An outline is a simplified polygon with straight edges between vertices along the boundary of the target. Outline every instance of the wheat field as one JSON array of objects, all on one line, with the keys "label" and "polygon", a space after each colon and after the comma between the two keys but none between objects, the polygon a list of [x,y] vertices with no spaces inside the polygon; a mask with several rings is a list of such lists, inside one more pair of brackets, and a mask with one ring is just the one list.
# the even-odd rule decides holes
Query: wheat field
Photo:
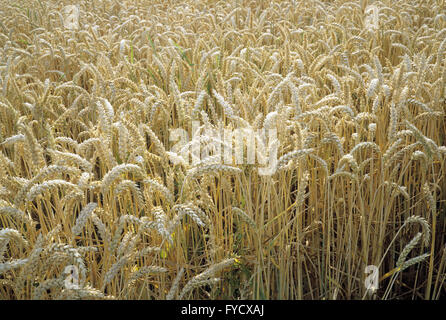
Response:
[{"label": "wheat field", "polygon": [[[377,1],[285,1],[99,0],[74,2],[49,0],[2,0],[0,8],[0,299],[303,299],[307,300],[356,299],[438,299],[446,297],[446,182],[445,178],[446,10],[445,0]],[[228,140],[210,133],[258,131],[262,135],[236,143],[237,133]],[[276,159],[274,170],[261,175],[267,159]],[[190,138],[177,150],[177,129]],[[226,162],[216,148],[223,145],[230,153]],[[247,162],[247,149],[254,148],[255,163]],[[239,162],[233,154],[245,151]]]}]

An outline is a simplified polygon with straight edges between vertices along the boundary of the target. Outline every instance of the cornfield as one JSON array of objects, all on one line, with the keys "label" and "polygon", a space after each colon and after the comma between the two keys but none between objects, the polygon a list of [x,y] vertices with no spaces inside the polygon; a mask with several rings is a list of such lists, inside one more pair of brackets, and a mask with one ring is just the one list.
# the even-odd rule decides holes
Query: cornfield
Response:
[{"label": "cornfield", "polygon": [[[266,299],[439,299],[446,296],[446,182],[445,177],[446,4],[444,0],[370,1],[281,1],[103,0],[71,2],[67,0],[1,0],[0,13],[0,299]],[[260,132],[252,140],[235,134],[226,140],[212,132]],[[276,156],[276,164],[270,174],[261,174],[271,156]],[[219,149],[223,144],[230,155],[223,161]],[[178,148],[178,132],[188,139]],[[248,161],[247,150],[253,150],[254,162]]]}]

